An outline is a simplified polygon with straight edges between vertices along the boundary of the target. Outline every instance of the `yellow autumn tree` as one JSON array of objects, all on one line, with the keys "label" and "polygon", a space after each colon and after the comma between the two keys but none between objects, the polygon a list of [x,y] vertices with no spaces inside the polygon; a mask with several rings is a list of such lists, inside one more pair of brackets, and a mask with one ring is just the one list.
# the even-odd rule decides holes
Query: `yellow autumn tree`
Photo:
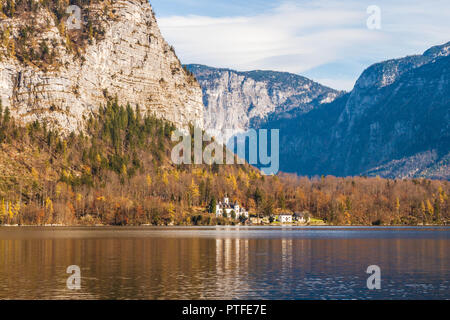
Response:
[{"label": "yellow autumn tree", "polygon": [[127,174],[127,168],[125,164],[123,164],[121,170],[121,174],[124,176],[128,175]]},{"label": "yellow autumn tree", "polygon": [[11,221],[14,217],[14,213],[12,203],[8,202],[7,204],[8,210],[8,216],[10,220]]},{"label": "yellow autumn tree", "polygon": [[17,202],[13,205],[11,203],[12,208],[13,218],[17,217],[18,216],[19,216],[21,208],[21,205],[19,201],[15,201]]},{"label": "yellow autumn tree", "polygon": [[37,181],[39,178],[39,174],[35,168],[33,167],[32,166],[31,173],[34,180],[35,181]]},{"label": "yellow autumn tree", "polygon": [[193,175],[194,175],[198,177],[204,177],[204,173],[203,169],[199,168],[196,168],[192,170]]},{"label": "yellow autumn tree", "polygon": [[428,199],[427,198],[426,205],[426,210],[428,217],[430,220],[431,221],[434,214],[434,208],[430,200]]},{"label": "yellow autumn tree", "polygon": [[167,173],[165,170],[162,175],[162,181],[165,186],[168,186],[169,182]]},{"label": "yellow autumn tree", "polygon": [[398,197],[396,199],[396,203],[395,205],[397,216],[400,212],[400,201]]},{"label": "yellow autumn tree", "polygon": [[249,182],[249,178],[247,174],[240,168],[239,168],[238,172],[238,176],[240,180],[244,183],[245,187],[248,188],[250,184]]},{"label": "yellow autumn tree", "polygon": [[62,185],[61,183],[57,183],[55,190],[56,195],[58,198],[61,194],[62,190]]},{"label": "yellow autumn tree", "polygon": [[171,222],[174,221],[175,217],[175,205],[174,207],[173,203],[169,203],[169,205],[167,207],[167,211],[168,217]]},{"label": "yellow autumn tree", "polygon": [[197,184],[195,183],[194,179],[192,179],[188,194],[189,196],[189,201],[190,205],[192,205],[196,199],[200,196],[199,188]]},{"label": "yellow autumn tree", "polygon": [[45,207],[48,213],[48,219],[47,223],[49,223],[51,224],[53,220],[53,204],[52,200],[48,197],[47,196],[45,203]]},{"label": "yellow autumn tree", "polygon": [[442,186],[439,186],[438,190],[439,196],[439,200],[442,205],[448,198],[448,197],[445,192],[442,188]]},{"label": "yellow autumn tree", "polygon": [[232,174],[231,174],[227,177],[227,181],[233,191],[236,191],[237,189],[237,182],[236,177]]},{"label": "yellow autumn tree", "polygon": [[4,223],[5,222],[7,213],[6,206],[4,199],[2,199],[0,207],[0,217],[1,223]]},{"label": "yellow autumn tree", "polygon": [[174,169],[176,170],[173,170],[172,174],[175,180],[178,181],[179,181],[180,177],[178,170]]},{"label": "yellow autumn tree", "polygon": [[426,214],[426,210],[425,205],[423,201],[422,200],[420,205],[422,216],[425,216]]}]

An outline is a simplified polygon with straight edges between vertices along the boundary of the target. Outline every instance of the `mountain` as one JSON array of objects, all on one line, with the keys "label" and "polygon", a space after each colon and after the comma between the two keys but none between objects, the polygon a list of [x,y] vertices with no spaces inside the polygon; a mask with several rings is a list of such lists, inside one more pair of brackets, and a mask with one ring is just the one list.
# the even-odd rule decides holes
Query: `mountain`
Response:
[{"label": "mountain", "polygon": [[372,65],[361,75],[350,93],[339,92],[297,75],[268,71],[239,72],[227,69],[219,69],[198,65],[186,66],[197,78],[203,90],[203,99],[205,106],[205,128],[218,137],[229,128],[235,133],[254,128],[280,129],[280,165],[282,171],[293,172],[303,175],[334,175],[338,176],[361,175],[378,175],[391,178],[406,177],[450,178],[449,162],[450,158],[449,119],[450,102],[449,67],[450,43],[428,49],[424,54],[395,59]]},{"label": "mountain", "polygon": [[333,101],[341,92],[328,88],[301,76],[288,73],[269,71],[260,71],[240,72],[228,69],[221,69],[200,65],[186,65],[187,69],[193,73],[203,89],[203,101],[205,106],[204,119],[204,127],[211,134],[217,137],[222,137],[227,129],[235,133],[243,132],[251,128],[260,127],[264,122],[279,119],[290,118],[310,111],[325,103]]},{"label": "mountain", "polygon": [[[184,70],[173,49],[162,37],[151,6],[147,0],[130,0],[108,1],[89,0],[71,1],[27,1],[17,0],[6,3],[0,11],[0,98],[4,107],[8,107],[16,118],[26,122],[44,120],[67,131],[77,130],[85,125],[83,119],[87,118],[111,97],[117,97],[120,104],[139,105],[142,112],[154,114],[183,127],[190,122],[202,126],[203,107],[201,89],[193,77]],[[66,11],[69,4],[77,4],[81,10],[80,28],[70,28],[77,24]]]},{"label": "mountain", "polygon": [[317,175],[328,174],[340,176],[357,175],[378,175],[391,178],[420,177],[450,179],[449,159],[450,155],[450,42],[430,49],[422,55],[411,56],[375,64],[363,72],[352,91],[329,104],[323,105],[318,109],[291,119],[274,121],[266,125],[267,128],[281,128],[281,169],[290,172],[296,172],[303,175]]}]

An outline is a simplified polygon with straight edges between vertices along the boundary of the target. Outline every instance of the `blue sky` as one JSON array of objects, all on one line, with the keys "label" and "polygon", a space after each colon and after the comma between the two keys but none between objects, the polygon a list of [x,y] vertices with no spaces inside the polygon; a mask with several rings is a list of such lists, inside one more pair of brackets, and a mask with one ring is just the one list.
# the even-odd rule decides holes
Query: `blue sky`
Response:
[{"label": "blue sky", "polygon": [[245,1],[241,0],[230,0],[226,1],[218,0],[212,0],[208,1],[202,0],[151,0],[150,2],[154,8],[158,16],[185,15],[198,15],[214,17],[250,15],[258,14],[262,12],[269,11],[284,2],[283,1],[271,0],[273,1],[261,0],[249,0]]},{"label": "blue sky", "polygon": [[[348,0],[344,1],[332,0],[278,0],[274,1],[258,0],[241,1],[233,0],[150,0],[157,16],[162,33],[168,42],[173,45],[183,63],[198,63],[218,67],[226,67],[244,71],[254,69],[285,71],[300,74],[337,89],[351,90],[354,83],[363,70],[375,62],[420,53],[432,46],[450,41],[450,0]],[[380,7],[381,29],[371,30],[366,26],[369,15],[366,10],[371,4]]]}]

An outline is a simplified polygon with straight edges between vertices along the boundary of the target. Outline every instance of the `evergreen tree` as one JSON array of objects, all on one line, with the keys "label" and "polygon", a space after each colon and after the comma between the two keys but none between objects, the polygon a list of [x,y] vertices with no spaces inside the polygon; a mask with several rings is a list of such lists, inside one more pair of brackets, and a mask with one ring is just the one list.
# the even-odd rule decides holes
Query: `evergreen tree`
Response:
[{"label": "evergreen tree", "polygon": [[208,212],[211,213],[215,213],[216,211],[217,204],[216,201],[215,197],[213,197],[210,202],[208,209]]},{"label": "evergreen tree", "polygon": [[8,107],[6,107],[6,108],[3,115],[3,120],[2,124],[5,126],[7,126],[9,124],[10,120],[10,111]]}]

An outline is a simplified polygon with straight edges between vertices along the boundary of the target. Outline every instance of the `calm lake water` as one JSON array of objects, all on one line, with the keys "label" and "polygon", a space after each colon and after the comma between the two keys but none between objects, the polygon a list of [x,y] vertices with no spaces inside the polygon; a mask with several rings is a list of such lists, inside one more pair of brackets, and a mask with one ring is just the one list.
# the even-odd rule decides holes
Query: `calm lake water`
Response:
[{"label": "calm lake water", "polygon": [[[0,299],[450,299],[450,227],[413,228],[313,227],[230,227],[180,228],[51,228],[25,227],[21,228],[0,228]],[[81,270],[81,289],[76,291],[67,290],[66,281],[69,276],[65,271],[69,265],[78,265]],[[372,291],[367,289],[367,268],[370,264],[381,267],[381,290]]]}]

